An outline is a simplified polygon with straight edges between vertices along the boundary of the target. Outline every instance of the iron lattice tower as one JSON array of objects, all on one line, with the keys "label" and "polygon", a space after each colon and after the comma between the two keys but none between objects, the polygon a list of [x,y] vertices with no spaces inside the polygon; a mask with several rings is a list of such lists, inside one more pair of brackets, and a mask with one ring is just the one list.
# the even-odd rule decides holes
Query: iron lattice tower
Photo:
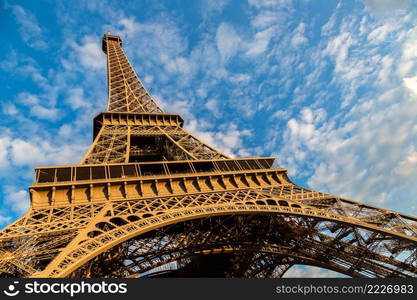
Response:
[{"label": "iron lattice tower", "polygon": [[417,218],[300,187],[291,182],[284,168],[272,168],[273,158],[254,158],[232,159],[201,141],[183,129],[183,120],[179,115],[164,113],[147,91],[139,79],[123,51],[120,37],[106,33],[103,38],[103,50],[107,55],[108,79],[108,109],[94,118],[94,141],[79,165],[41,167],[35,168],[35,182],[30,186],[31,206],[27,214],[0,231],[0,274],[5,277],[136,277],[140,276],[221,277],[280,277],[294,264],[319,266],[355,277],[417,277]]}]

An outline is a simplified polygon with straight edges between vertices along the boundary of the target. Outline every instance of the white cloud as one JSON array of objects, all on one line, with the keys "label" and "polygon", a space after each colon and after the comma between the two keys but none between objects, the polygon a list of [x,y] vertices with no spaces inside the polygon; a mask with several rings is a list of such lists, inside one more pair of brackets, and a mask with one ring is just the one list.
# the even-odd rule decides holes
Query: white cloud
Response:
[{"label": "white cloud", "polygon": [[192,67],[186,58],[180,56],[167,61],[166,68],[167,71],[170,72],[175,73],[190,74],[192,70]]},{"label": "white cloud", "polygon": [[291,111],[287,110],[279,110],[277,111],[273,114],[271,118],[274,119],[274,118],[286,120],[290,118],[291,114]]},{"label": "white cloud", "polygon": [[294,31],[293,34],[293,36],[291,40],[291,45],[296,48],[299,47],[304,44],[308,43],[308,39],[306,38],[304,34],[305,32],[305,24],[302,22],[301,22]]},{"label": "white cloud", "polygon": [[21,6],[16,5],[12,6],[12,10],[14,17],[15,15],[16,20],[19,25],[19,31],[23,40],[31,47],[40,50],[46,49],[48,44],[43,40],[42,31],[35,16],[30,12],[22,8]]},{"label": "white cloud", "polygon": [[19,93],[17,97],[17,101],[27,106],[31,106],[35,105],[39,103],[39,97],[36,95],[25,92],[21,92],[23,93]]},{"label": "white cloud", "polygon": [[10,143],[11,141],[9,137],[0,137],[0,170],[5,169],[9,166],[8,157],[8,148],[10,147]]},{"label": "white cloud", "polygon": [[385,40],[390,33],[391,32],[396,29],[395,23],[390,23],[388,24],[384,24],[376,28],[368,34],[368,35],[367,39],[372,43],[379,43]]},{"label": "white cloud", "polygon": [[326,48],[322,54],[328,54],[334,57],[335,65],[335,71],[340,73],[347,74],[352,70],[352,66],[347,59],[349,56],[349,49],[357,43],[350,32],[345,31],[340,33],[340,34],[329,41]]},{"label": "white cloud", "polygon": [[296,33],[293,37],[291,41],[291,45],[296,48],[308,42],[307,38],[303,35],[299,33]]},{"label": "white cloud", "polygon": [[[284,135],[284,146],[280,155],[293,174],[301,171],[306,164],[311,172],[308,182],[311,187],[338,195],[361,201],[381,205],[389,200],[388,191],[408,182],[412,185],[413,177],[403,176],[397,174],[412,174],[415,169],[414,163],[415,154],[411,151],[404,153],[405,146],[417,137],[417,126],[413,125],[413,118],[417,111],[415,99],[401,104],[407,107],[402,110],[398,103],[388,105],[384,102],[385,108],[376,107],[369,105],[355,105],[353,118],[340,127],[335,127],[335,120],[320,121],[322,117],[318,118],[304,110],[297,119],[290,119]],[[404,161],[399,161],[403,157],[407,157]]]},{"label": "white cloud", "polygon": [[[140,23],[136,22],[134,18],[124,18],[119,21],[119,26],[115,29],[117,34],[120,34],[124,39],[124,43],[133,43],[133,41],[140,39],[146,47],[136,47],[137,55],[142,56],[148,53],[152,53],[149,57],[154,56],[154,59],[165,61],[166,60],[175,57],[187,48],[187,42],[174,22],[168,18],[157,20],[150,22]],[[132,53],[134,49],[128,47],[124,47],[128,53]]]},{"label": "white cloud", "polygon": [[415,151],[413,146],[412,145],[405,155],[405,157],[400,161],[395,169],[396,173],[402,176],[408,176],[417,177],[417,151]]},{"label": "white cloud", "polygon": [[91,106],[91,103],[85,99],[84,92],[83,88],[77,87],[76,88],[72,88],[68,90],[68,95],[67,102],[74,110],[77,109]]},{"label": "white cloud", "polygon": [[216,99],[209,99],[204,105],[207,109],[211,111],[216,118],[217,118],[221,117],[222,113],[219,106],[219,101]]},{"label": "white cloud", "polygon": [[25,190],[19,189],[13,186],[5,186],[5,198],[4,200],[6,204],[10,206],[12,210],[19,214],[22,214],[26,212],[29,208],[30,203],[29,198],[29,193]]},{"label": "white cloud", "polygon": [[14,164],[19,165],[33,165],[41,163],[45,161],[44,153],[43,153],[42,149],[37,146],[25,141],[20,139],[17,139],[12,142],[11,147],[11,156]]},{"label": "white cloud", "polygon": [[238,50],[241,39],[237,33],[232,25],[224,22],[222,22],[217,29],[216,35],[216,39],[217,47],[223,62],[227,62],[231,57],[233,57]]},{"label": "white cloud", "polygon": [[375,16],[380,17],[387,15],[390,15],[394,13],[398,10],[405,10],[410,6],[411,2],[411,0],[365,0],[366,5],[367,7]]},{"label": "white cloud", "polygon": [[[188,44],[187,39],[183,36],[179,27],[172,19],[165,17],[142,23],[136,21],[133,17],[120,19],[116,27],[111,31],[122,36],[124,48],[133,65],[141,63],[142,64],[135,68],[139,76],[144,68],[149,67],[152,71],[152,76],[155,76],[154,80],[160,84],[165,84],[171,74],[166,73],[178,74],[182,76],[178,83],[183,86],[189,83],[190,78],[194,75],[196,64],[190,62],[188,57],[185,56]],[[132,41],[140,41],[140,45],[147,45],[142,47],[129,47],[130,43],[134,45]],[[145,62],[145,66],[141,65]],[[160,70],[161,66],[164,69]]]},{"label": "white cloud", "polygon": [[294,0],[248,0],[248,2],[249,4],[258,8],[267,7],[273,7],[288,4],[292,2]]},{"label": "white cloud", "polygon": [[0,140],[3,147],[0,146],[0,166],[6,167],[10,164],[17,166],[30,166],[30,167],[42,165],[65,164],[73,164],[80,160],[84,151],[86,150],[84,146],[76,144],[53,145],[50,141],[40,139],[24,140],[19,138],[13,139],[9,137],[2,137]]},{"label": "white cloud", "polygon": [[99,43],[97,42],[98,38],[90,36],[86,36],[82,38],[81,44],[74,42],[71,45],[75,52],[76,56],[83,67],[90,68],[94,70],[98,70],[102,71],[106,70],[106,62],[104,54],[101,48]]},{"label": "white cloud", "polygon": [[69,124],[65,124],[61,126],[58,131],[58,134],[64,138],[67,138],[71,136],[72,130],[72,126]]},{"label": "white cloud", "polygon": [[237,74],[230,76],[229,80],[234,83],[236,84],[243,83],[248,83],[251,78],[252,77],[248,74]]},{"label": "white cloud", "polygon": [[267,49],[270,41],[274,34],[276,34],[276,31],[274,27],[269,27],[269,28],[262,31],[258,32],[254,35],[254,41],[253,41],[248,44],[248,50],[246,51],[246,55],[251,56],[259,55],[260,54],[264,53]]},{"label": "white cloud", "polygon": [[18,113],[18,109],[16,107],[13,103],[6,103],[2,104],[2,110],[4,114],[12,116],[17,114]]},{"label": "white cloud", "polygon": [[9,216],[0,215],[0,224],[8,224],[10,221],[11,217]]},{"label": "white cloud", "polygon": [[239,129],[236,124],[232,123],[228,123],[224,124],[220,127],[218,131],[209,131],[205,125],[198,121],[194,119],[187,123],[186,129],[192,133],[198,138],[222,152],[227,155],[229,155],[232,157],[247,157],[250,155],[249,150],[244,147],[244,140],[252,136],[252,132],[247,129]]},{"label": "white cloud", "polygon": [[[416,97],[417,93],[417,59],[413,54],[417,40],[417,33],[408,17],[394,24],[388,19],[385,24],[375,20],[358,11],[353,18],[338,13],[339,7],[331,18],[332,26],[326,25],[322,28],[325,35],[317,48],[308,49],[315,55],[315,61],[321,61],[321,68],[316,68],[312,74],[309,85],[320,87],[321,91],[317,91],[310,96],[319,100],[312,106],[333,108],[327,114],[314,108],[303,109],[288,121],[283,136],[283,146],[279,154],[281,164],[289,168],[291,175],[306,179],[310,187],[352,199],[404,211],[413,206],[413,199],[407,199],[405,195],[413,195],[417,192],[415,187],[416,171],[417,127],[416,123],[417,107]],[[329,85],[320,85],[320,77],[329,67],[333,70]],[[336,87],[340,93],[335,96],[331,93]],[[326,101],[319,98],[319,94],[325,96]]]},{"label": "white cloud", "polygon": [[251,25],[256,28],[260,29],[264,29],[270,27],[270,26],[279,22],[285,20],[286,16],[285,14],[278,11],[265,10],[261,10],[256,16],[251,19]]},{"label": "white cloud", "polygon": [[413,77],[407,78],[402,79],[404,80],[404,84],[406,88],[410,91],[411,97],[412,95],[415,99],[417,96],[417,76]]},{"label": "white cloud", "polygon": [[7,71],[10,75],[17,75],[24,79],[31,78],[33,82],[43,87],[47,85],[48,81],[41,73],[40,67],[34,59],[21,53],[19,53],[15,50],[11,50],[7,55],[5,60],[0,62],[0,69]]},{"label": "white cloud", "polygon": [[48,108],[41,105],[34,105],[30,110],[31,115],[40,119],[50,120],[51,121],[56,120],[59,114],[59,110],[55,108]]},{"label": "white cloud", "polygon": [[203,3],[201,10],[204,17],[205,16],[207,18],[213,14],[217,14],[221,13],[228,4],[229,4],[230,0],[220,0],[214,1],[208,0],[204,0]]}]

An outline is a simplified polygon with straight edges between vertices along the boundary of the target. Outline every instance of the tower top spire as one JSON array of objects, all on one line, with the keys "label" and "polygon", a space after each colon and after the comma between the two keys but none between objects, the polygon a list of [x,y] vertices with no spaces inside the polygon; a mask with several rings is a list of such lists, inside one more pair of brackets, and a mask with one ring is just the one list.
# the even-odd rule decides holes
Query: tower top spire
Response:
[{"label": "tower top spire", "polygon": [[103,35],[102,42],[102,50],[107,56],[107,68],[108,74],[107,78],[108,86],[108,100],[107,111],[112,112],[147,113],[163,113],[162,109],[157,105],[155,100],[151,96],[142,83],[131,65],[122,48],[122,39],[117,35],[113,35],[109,33]]},{"label": "tower top spire", "polygon": [[103,35],[102,42],[102,49],[105,54],[107,54],[107,49],[108,41],[114,41],[118,42],[121,47],[122,45],[122,38],[121,40],[120,36],[114,35],[113,36],[110,32],[110,31]]}]

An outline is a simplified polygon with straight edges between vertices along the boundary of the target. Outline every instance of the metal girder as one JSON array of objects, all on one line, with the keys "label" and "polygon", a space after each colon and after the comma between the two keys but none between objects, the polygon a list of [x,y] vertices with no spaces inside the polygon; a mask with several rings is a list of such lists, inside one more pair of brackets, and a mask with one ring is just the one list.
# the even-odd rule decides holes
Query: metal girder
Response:
[{"label": "metal girder", "polygon": [[154,100],[150,95],[136,74],[125,54],[118,40],[114,40],[110,36],[106,35],[102,43],[106,43],[106,48],[108,72],[108,94],[109,100],[107,108],[107,111],[114,112],[138,112],[163,113]]},{"label": "metal girder", "polygon": [[140,81],[123,51],[120,37],[108,34],[103,37],[103,50],[107,55],[109,96],[107,110],[94,118],[94,142],[78,166],[36,167],[35,183],[30,186],[31,208],[24,216],[0,231],[0,277],[141,277],[145,276],[280,277],[292,266],[298,264],[318,266],[356,277],[417,277],[417,218],[297,186],[288,177],[285,168],[272,168],[273,158],[232,159],[198,139],[182,128],[184,122],[179,115],[166,114],[161,110]]},{"label": "metal girder", "polygon": [[[306,219],[315,219],[320,220],[319,224],[324,232],[328,231],[327,226],[323,226],[323,221],[339,224],[339,230],[348,226],[364,240],[369,238],[371,232],[376,233],[373,242],[383,243],[371,255],[375,258],[378,253],[393,255],[398,253],[398,244],[402,241],[404,253],[413,252],[409,255],[415,255],[416,235],[407,235],[402,232],[391,231],[384,227],[379,227],[356,218],[339,215],[300,204],[294,208],[293,204],[300,203],[288,200],[284,203],[280,202],[282,198],[276,198],[271,194],[266,198],[264,190],[261,194],[255,190],[191,195],[173,198],[152,199],[148,202],[144,201],[118,202],[109,203],[101,217],[87,226],[65,251],[60,254],[61,258],[57,257],[53,266],[38,275],[47,276],[66,276],[97,255],[129,239],[160,227],[183,222],[189,220],[205,218],[211,216],[246,214],[255,214],[296,216]],[[349,244],[357,245],[363,249],[369,249],[370,241],[365,247],[360,239],[353,242],[349,240]],[[390,253],[388,249],[394,240],[396,244],[396,253]],[[310,229],[305,227],[302,234],[308,234]],[[415,268],[415,259],[410,267]]]}]

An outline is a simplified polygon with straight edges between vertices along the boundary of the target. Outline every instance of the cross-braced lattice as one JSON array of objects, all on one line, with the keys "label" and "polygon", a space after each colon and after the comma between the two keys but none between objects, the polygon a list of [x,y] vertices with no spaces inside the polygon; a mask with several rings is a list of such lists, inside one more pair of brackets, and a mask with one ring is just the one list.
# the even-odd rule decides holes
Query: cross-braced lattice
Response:
[{"label": "cross-braced lattice", "polygon": [[35,183],[30,186],[31,208],[24,216],[0,231],[0,274],[4,277],[232,277],[280,277],[295,264],[313,265],[333,270],[354,277],[417,277],[417,218],[300,187],[291,182],[285,169],[272,167],[274,158],[230,158],[201,141],[183,129],[183,121],[180,116],[163,112],[146,90],[134,71],[123,51],[120,37],[108,34],[103,36],[103,50],[107,55],[109,99],[107,109],[94,119],[94,141],[79,165],[44,167],[35,168]]}]

